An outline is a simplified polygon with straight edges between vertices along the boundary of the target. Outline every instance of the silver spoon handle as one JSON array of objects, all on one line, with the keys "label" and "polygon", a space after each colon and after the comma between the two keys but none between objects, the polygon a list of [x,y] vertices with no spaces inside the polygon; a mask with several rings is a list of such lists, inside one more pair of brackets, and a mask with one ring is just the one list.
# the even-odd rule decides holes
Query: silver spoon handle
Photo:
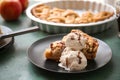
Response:
[{"label": "silver spoon handle", "polygon": [[15,36],[20,35],[27,33],[34,32],[39,30],[39,27],[38,26],[34,26],[34,27],[29,28],[17,31],[9,33],[10,34],[4,34],[0,36],[0,40],[3,39]]}]

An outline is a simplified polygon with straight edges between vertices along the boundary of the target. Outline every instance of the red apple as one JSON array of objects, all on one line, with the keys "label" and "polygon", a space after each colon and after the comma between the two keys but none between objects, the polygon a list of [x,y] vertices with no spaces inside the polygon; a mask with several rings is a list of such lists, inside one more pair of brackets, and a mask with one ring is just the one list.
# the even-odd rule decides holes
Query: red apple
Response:
[{"label": "red apple", "polygon": [[[1,4],[0,6],[1,8]],[[1,13],[1,12],[0,11],[0,13]]]},{"label": "red apple", "polygon": [[0,9],[1,15],[6,21],[10,21],[17,20],[19,17],[22,11],[22,7],[20,1],[18,0],[3,0],[1,1],[1,5]]},{"label": "red apple", "polygon": [[21,3],[22,7],[22,11],[23,13],[28,6],[29,2],[29,1],[30,0],[19,0]]},{"label": "red apple", "polygon": [[[1,1],[3,0],[0,0],[0,8],[1,6]],[[0,13],[1,13],[1,12],[0,11]]]}]

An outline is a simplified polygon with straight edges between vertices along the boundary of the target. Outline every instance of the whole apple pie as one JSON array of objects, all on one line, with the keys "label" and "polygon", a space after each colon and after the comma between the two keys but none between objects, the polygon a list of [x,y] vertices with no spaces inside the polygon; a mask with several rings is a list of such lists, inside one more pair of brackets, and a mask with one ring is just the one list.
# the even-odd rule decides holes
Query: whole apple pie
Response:
[{"label": "whole apple pie", "polygon": [[35,7],[31,10],[31,12],[33,15],[34,16],[37,18],[42,19],[40,20],[45,20],[51,22],[59,23],[72,24],[77,24],[88,23],[101,21],[109,18],[112,16],[113,16],[114,13],[113,12],[103,11],[95,13],[94,13],[90,11],[86,11],[80,14],[79,14],[73,10],[69,9],[63,9],[54,7],[52,8],[49,6],[42,4],[40,5],[39,5]]}]

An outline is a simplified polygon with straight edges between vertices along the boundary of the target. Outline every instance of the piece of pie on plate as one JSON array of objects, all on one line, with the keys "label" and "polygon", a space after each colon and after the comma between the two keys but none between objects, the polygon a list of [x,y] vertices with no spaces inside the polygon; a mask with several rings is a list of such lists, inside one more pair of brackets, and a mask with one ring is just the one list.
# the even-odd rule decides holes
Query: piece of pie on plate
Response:
[{"label": "piece of pie on plate", "polygon": [[54,42],[53,42],[50,44],[50,48],[47,48],[44,53],[45,53],[45,57],[48,59],[55,60],[55,61],[59,61],[61,54],[65,47],[65,44],[61,41],[56,41]]},{"label": "piece of pie on plate", "polygon": [[97,39],[96,39],[85,33],[80,30],[74,29],[72,30],[71,31],[71,32],[64,36],[62,40],[61,41],[57,41],[53,42],[50,44],[50,48],[46,49],[45,52],[45,56],[47,59],[51,59],[56,61],[60,61],[59,60],[63,51],[66,47],[69,47],[71,50],[76,51],[80,51],[84,54],[87,59],[92,60],[96,57],[97,50],[99,45]]}]

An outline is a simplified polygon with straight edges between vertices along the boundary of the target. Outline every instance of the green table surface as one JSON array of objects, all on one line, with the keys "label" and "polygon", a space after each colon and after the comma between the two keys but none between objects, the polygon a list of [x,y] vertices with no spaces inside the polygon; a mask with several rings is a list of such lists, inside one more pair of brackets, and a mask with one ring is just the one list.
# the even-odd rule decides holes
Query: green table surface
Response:
[{"label": "green table surface", "polygon": [[[27,55],[27,50],[30,46],[32,43],[49,35],[51,35],[50,34],[40,31],[26,34],[18,36],[15,37],[15,41],[13,45],[10,49],[5,52],[1,54],[0,55],[0,80],[120,80],[120,44],[120,40],[117,36],[118,30],[116,21],[111,27],[111,28],[105,31],[100,33],[92,34],[91,35],[101,40],[102,40],[107,43],[110,47],[112,51],[112,58],[108,64],[107,64],[103,67],[94,71],[89,72],[80,74],[63,74],[55,73],[43,70],[35,66],[30,62],[29,61]],[[8,22],[4,21],[0,16],[0,25],[8,26],[10,28],[14,31],[24,29],[30,27],[32,27],[31,20],[27,17],[25,13],[23,13],[20,17],[18,21],[10,22]],[[30,6],[32,3],[34,2],[30,2]]]}]

